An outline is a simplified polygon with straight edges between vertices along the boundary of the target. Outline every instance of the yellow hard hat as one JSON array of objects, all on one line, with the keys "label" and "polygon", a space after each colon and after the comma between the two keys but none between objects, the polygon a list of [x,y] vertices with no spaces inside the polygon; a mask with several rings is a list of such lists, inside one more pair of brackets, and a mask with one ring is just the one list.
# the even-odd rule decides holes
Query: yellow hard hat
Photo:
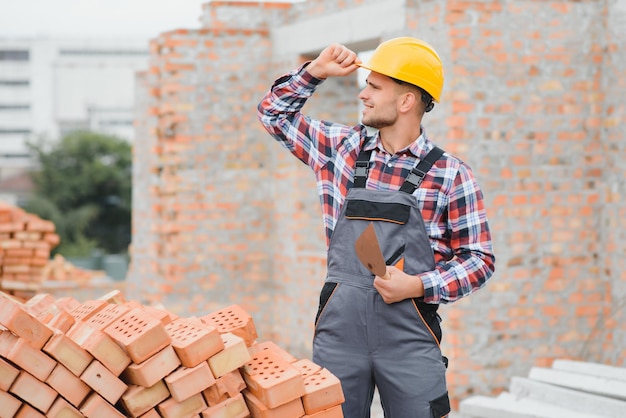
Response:
[{"label": "yellow hard hat", "polygon": [[442,63],[437,53],[428,43],[412,37],[398,37],[381,43],[375,50],[368,63],[359,64],[360,67],[400,80],[418,86],[432,96],[435,102],[439,102],[444,83],[443,68]]}]

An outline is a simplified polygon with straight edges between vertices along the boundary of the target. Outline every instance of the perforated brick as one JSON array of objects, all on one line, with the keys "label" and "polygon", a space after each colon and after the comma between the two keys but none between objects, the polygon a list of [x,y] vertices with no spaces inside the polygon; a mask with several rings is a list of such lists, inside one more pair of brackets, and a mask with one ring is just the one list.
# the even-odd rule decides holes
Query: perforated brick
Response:
[{"label": "perforated brick", "polygon": [[181,365],[180,361],[171,345],[168,346],[141,364],[130,364],[122,374],[122,379],[131,384],[139,385],[148,387],[153,385]]},{"label": "perforated brick", "polygon": [[308,359],[301,359],[293,363],[294,367],[305,377],[309,375],[314,374],[320,371],[322,367]]},{"label": "perforated brick", "polygon": [[191,368],[182,366],[165,377],[165,382],[173,398],[180,402],[196,394],[200,393],[207,388],[213,385],[216,381],[211,371],[207,362],[203,362],[196,366]]},{"label": "perforated brick", "polygon": [[184,318],[178,318],[166,326],[166,330],[172,340],[172,345],[181,361],[182,364],[187,367],[193,367],[203,362],[224,348],[224,344],[217,329],[211,325],[202,323],[198,321],[195,322]]},{"label": "perforated brick", "polygon": [[108,305],[108,303],[104,301],[100,300],[88,300],[76,307],[70,311],[71,315],[75,318],[76,321],[85,321],[102,309]]},{"label": "perforated brick", "polygon": [[154,408],[157,405],[168,398],[170,394],[163,380],[160,380],[152,386],[147,387],[136,385],[131,385],[121,397],[120,404],[131,417],[138,417]]},{"label": "perforated brick", "polygon": [[304,378],[295,367],[286,361],[279,355],[270,350],[265,350],[253,356],[251,360],[245,364],[242,370],[243,377],[250,392],[256,396],[261,402],[270,408],[274,408],[300,397],[305,394]]},{"label": "perforated brick", "polygon": [[171,339],[160,320],[152,318],[139,308],[132,310],[104,329],[105,334],[106,333],[123,347],[134,363],[141,363],[170,344]]},{"label": "perforated brick", "polygon": [[245,364],[251,357],[243,339],[231,333],[225,333],[220,336],[222,338],[224,345],[224,349],[209,358],[208,362],[214,376],[218,378],[227,374]]},{"label": "perforated brick", "polygon": [[248,390],[244,390],[242,393],[246,401],[249,410],[254,418],[282,418],[301,417],[305,414],[303,406],[300,398],[298,398],[272,409],[269,408],[265,405],[255,396]]},{"label": "perforated brick", "polygon": [[238,336],[243,339],[245,343],[248,347],[254,344],[257,337],[257,333],[255,325],[251,316],[240,306],[235,304],[225,308],[201,317],[200,319],[204,322],[215,326],[220,333],[231,333]]},{"label": "perforated brick", "polygon": [[117,320],[127,313],[130,309],[130,307],[122,305],[114,304],[108,304],[107,306],[97,312],[88,319],[83,321],[88,325],[94,328],[102,331],[103,330]]},{"label": "perforated brick", "polygon": [[304,378],[305,388],[305,393],[302,397],[302,401],[306,414],[313,414],[343,403],[345,401],[340,380],[326,369],[323,369],[316,373],[309,375]]},{"label": "perforated brick", "polygon": [[344,417],[343,412],[341,406],[336,406],[329,409],[324,410],[314,414],[308,414],[303,416],[302,418],[342,418]]}]

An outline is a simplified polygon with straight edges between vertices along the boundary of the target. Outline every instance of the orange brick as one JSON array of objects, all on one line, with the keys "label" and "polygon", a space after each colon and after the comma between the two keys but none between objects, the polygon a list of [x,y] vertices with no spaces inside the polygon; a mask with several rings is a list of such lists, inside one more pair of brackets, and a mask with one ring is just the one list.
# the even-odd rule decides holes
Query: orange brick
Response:
[{"label": "orange brick", "polygon": [[10,331],[3,329],[0,333],[0,357],[7,358],[8,354],[12,348],[14,344],[18,341],[19,337],[14,334]]},{"label": "orange brick", "polygon": [[56,361],[54,360],[38,349],[34,348],[29,342],[22,338],[19,338],[13,345],[6,358],[18,366],[40,380],[44,382],[56,365]]},{"label": "orange brick", "polygon": [[343,412],[341,406],[336,406],[331,408],[314,414],[309,415],[305,415],[301,418],[342,418],[344,417]]},{"label": "orange brick", "polygon": [[201,412],[201,418],[245,418],[251,416],[242,394],[238,394],[236,397],[229,398],[217,405],[208,408]]},{"label": "orange brick", "polygon": [[60,309],[57,313],[53,315],[51,319],[46,324],[51,328],[55,329],[64,333],[67,333],[75,323],[75,318],[68,312],[62,309]]},{"label": "orange brick", "polygon": [[304,378],[294,366],[286,361],[279,355],[270,350],[265,350],[253,356],[252,360],[245,364],[242,370],[243,377],[247,385],[249,391],[259,399],[262,403],[270,408],[274,408],[300,397],[305,394]]},{"label": "orange brick", "polygon": [[221,392],[226,394],[230,397],[232,397],[239,393],[247,387],[238,369],[237,369],[224,375],[217,379],[215,385]]},{"label": "orange brick", "polygon": [[208,362],[214,376],[218,378],[242,366],[251,359],[250,355],[243,339],[231,333],[220,334],[224,344],[224,349],[209,358]]},{"label": "orange brick", "polygon": [[151,317],[140,309],[134,309],[107,327],[104,331],[106,333],[125,348],[132,361],[138,364],[144,361],[164,348],[171,343],[171,338],[167,333],[163,324],[158,320]]},{"label": "orange brick", "polygon": [[85,370],[79,378],[106,400],[112,404],[116,403],[127,389],[127,385],[98,361],[94,360]]},{"label": "orange brick", "polygon": [[252,416],[256,418],[276,418],[297,417],[301,417],[305,414],[301,398],[295,399],[287,403],[271,409],[265,405],[247,389],[242,392]]},{"label": "orange brick", "polygon": [[[52,295],[45,293],[41,293],[34,296],[25,302],[24,306],[32,315],[37,317],[44,311],[54,303],[55,299]],[[24,250],[28,251],[32,252],[32,250]]]},{"label": "orange brick", "polygon": [[159,380],[154,386],[147,387],[136,385],[131,385],[122,396],[120,403],[124,410],[133,417],[138,417],[152,410],[157,405],[168,398],[170,394],[163,380]]},{"label": "orange brick", "polygon": [[172,340],[172,345],[183,365],[187,367],[193,367],[207,360],[213,355],[220,351],[224,348],[224,344],[217,329],[210,325],[202,323],[194,323],[193,321],[183,318],[178,318],[166,326],[166,330]]},{"label": "orange brick", "polygon": [[80,409],[80,411],[86,418],[125,418],[124,415],[115,408],[99,395],[96,393],[92,393],[83,404]]},{"label": "orange brick", "polygon": [[191,368],[182,366],[170,374],[164,379],[169,391],[174,399],[180,402],[196,394],[200,393],[207,388],[213,385],[216,381],[211,371],[207,362],[203,362],[196,366]]},{"label": "orange brick", "polygon": [[257,337],[257,332],[252,317],[242,308],[238,305],[233,305],[212,313],[199,318],[204,322],[215,326],[221,334],[227,333],[231,333],[238,336],[243,339],[245,343],[248,347],[254,344]]},{"label": "orange brick", "polygon": [[322,367],[308,359],[302,359],[293,363],[294,367],[305,377],[309,375],[314,374],[322,370]]},{"label": "orange brick", "polygon": [[74,318],[78,321],[84,321],[88,319],[102,309],[104,309],[108,304],[107,302],[100,300],[88,300],[75,308],[70,312]]},{"label": "orange brick", "polygon": [[252,356],[263,350],[271,350],[278,354],[286,361],[290,363],[295,363],[298,359],[282,348],[272,341],[266,341],[262,342],[258,342],[249,347],[249,351]]},{"label": "orange brick", "polygon": [[341,405],[345,400],[339,379],[326,369],[323,369],[317,373],[305,377],[304,381],[305,387],[305,393],[302,397],[302,403],[307,414],[313,414],[330,408],[337,405]]},{"label": "orange brick", "polygon": [[161,418],[161,416],[157,411],[155,408],[151,409],[142,415],[141,416],[140,418]]},{"label": "orange brick", "polygon": [[0,305],[0,323],[17,335],[27,340],[33,346],[40,350],[43,346],[52,335],[52,330],[25,310],[25,309],[16,303],[9,300],[4,300]]},{"label": "orange brick", "polygon": [[102,331],[130,311],[130,307],[124,305],[112,304],[108,304],[107,306],[100,310],[84,322],[88,325],[98,330]]},{"label": "orange brick", "polygon": [[167,310],[152,306],[141,306],[141,309],[151,317],[160,321],[163,325],[167,325],[171,323],[177,316]]},{"label": "orange brick", "polygon": [[81,305],[79,301],[76,299],[70,296],[66,296],[60,298],[56,300],[54,304],[60,309],[70,312],[77,308],[77,307]]},{"label": "orange brick", "polygon": [[25,371],[21,371],[19,375],[10,389],[10,393],[15,395],[35,408],[45,414],[57,397],[57,393],[51,388]]},{"label": "orange brick", "polygon": [[95,329],[83,323],[74,326],[67,335],[95,358],[117,376],[121,374],[131,362],[130,358],[122,348],[116,342],[103,332]]},{"label": "orange brick", "polygon": [[115,289],[98,298],[97,300],[102,300],[110,304],[117,304],[121,305],[127,302],[123,294],[120,290],[116,289]]},{"label": "orange brick", "polygon": [[169,398],[157,406],[157,409],[164,418],[180,418],[198,414],[207,408],[207,406],[201,394],[197,394],[181,402],[177,402],[174,398]]},{"label": "orange brick", "polygon": [[0,403],[1,407],[0,412],[0,418],[11,418],[15,416],[17,412],[21,407],[22,403],[19,399],[4,391],[0,391]]},{"label": "orange brick", "polygon": [[149,387],[153,385],[181,365],[181,363],[174,350],[170,345],[165,348],[141,364],[130,364],[122,374],[122,379],[131,384]]},{"label": "orange brick", "polygon": [[65,335],[57,331],[50,339],[43,348],[43,351],[63,365],[76,376],[79,376],[91,362],[93,358],[86,350],[81,347],[74,341]]},{"label": "orange brick", "polygon": [[19,374],[19,370],[12,365],[1,358],[0,359],[0,391],[8,391],[10,387],[15,380]]},{"label": "orange brick", "polygon": [[46,417],[51,418],[81,418],[85,416],[62,397],[57,397],[57,398],[51,407],[47,412]]},{"label": "orange brick", "polygon": [[61,395],[75,407],[79,407],[83,401],[89,394],[91,392],[91,388],[61,364],[58,363],[46,381],[47,384]]},{"label": "orange brick", "polygon": [[26,403],[24,403],[17,413],[14,418],[45,418],[45,415],[41,413],[36,409],[30,405]]}]

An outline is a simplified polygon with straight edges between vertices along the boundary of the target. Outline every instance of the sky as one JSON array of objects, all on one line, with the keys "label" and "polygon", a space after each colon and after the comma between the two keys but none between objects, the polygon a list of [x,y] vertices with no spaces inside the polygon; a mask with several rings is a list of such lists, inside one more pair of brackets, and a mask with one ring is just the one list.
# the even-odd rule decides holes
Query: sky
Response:
[{"label": "sky", "polygon": [[202,6],[207,0],[0,0],[0,38],[40,37],[67,37],[122,38],[126,37],[151,39],[163,32],[181,28],[192,29],[199,28]]}]

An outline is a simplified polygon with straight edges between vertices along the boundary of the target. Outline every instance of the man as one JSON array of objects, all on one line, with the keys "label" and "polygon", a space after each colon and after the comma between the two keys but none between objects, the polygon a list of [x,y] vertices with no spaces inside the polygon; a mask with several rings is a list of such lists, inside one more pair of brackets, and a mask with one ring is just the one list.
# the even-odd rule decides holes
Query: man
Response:
[{"label": "man", "polygon": [[[376,49],[368,64],[361,63],[355,52],[340,44],[332,44],[321,52],[317,58],[277,80],[259,105],[259,119],[269,133],[294,155],[314,170],[322,205],[328,248],[328,273],[320,297],[313,344],[313,361],[327,368],[341,380],[345,398],[344,417],[369,417],[374,390],[378,389],[386,418],[426,418],[446,416],[450,410],[445,377],[447,361],[440,351],[441,329],[436,311],[439,304],[455,301],[482,287],[494,271],[494,258],[482,194],[470,168],[452,155],[445,154],[427,138],[421,119],[440,99],[443,86],[442,62],[431,46],[416,38],[402,37],[384,42]],[[326,78],[350,75],[359,67],[371,70],[359,97],[363,104],[362,124],[351,126],[308,118],[300,112],[307,99]],[[358,261],[353,243],[372,222],[388,266],[385,278],[375,277]],[[365,126],[376,128],[377,133],[369,134]]]}]

